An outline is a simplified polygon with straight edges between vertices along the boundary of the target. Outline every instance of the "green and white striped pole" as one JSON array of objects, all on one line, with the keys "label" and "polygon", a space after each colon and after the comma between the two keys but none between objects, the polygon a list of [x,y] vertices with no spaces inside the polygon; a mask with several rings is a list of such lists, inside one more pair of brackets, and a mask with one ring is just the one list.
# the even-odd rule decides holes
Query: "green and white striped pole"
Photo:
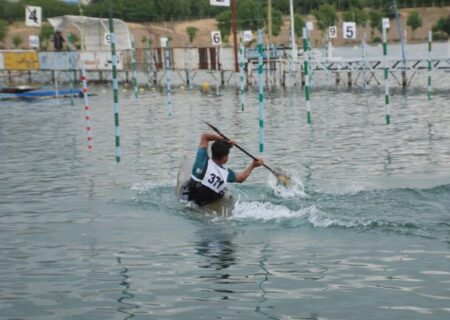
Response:
[{"label": "green and white striped pole", "polygon": [[192,43],[189,43],[188,48],[188,61],[186,81],[187,81],[188,89],[192,89]]},{"label": "green and white striped pole", "polygon": [[385,116],[386,120],[386,124],[390,124],[390,100],[389,91],[388,76],[387,55],[387,33],[385,25],[384,24],[382,28],[383,46],[383,54],[384,74],[384,78],[385,84],[384,82],[385,96],[386,114]]},{"label": "green and white striped pole", "polygon": [[241,34],[239,41],[240,41],[239,54],[239,62],[240,82],[240,103],[241,111],[244,111],[245,107],[244,103],[245,99],[245,90],[244,92],[245,86],[245,76],[244,69],[245,53],[245,49],[242,36]]},{"label": "green and white striped pole", "polygon": [[171,89],[171,85],[170,76],[171,78],[170,69],[170,54],[169,41],[167,40],[165,48],[165,57],[166,77],[166,87],[168,102],[168,113],[169,117],[172,117],[172,104]]},{"label": "green and white striped pole", "polygon": [[135,99],[138,99],[138,86],[137,81],[136,62],[136,51],[134,35],[131,35],[132,54],[132,73],[134,89],[134,93]]},{"label": "green and white striped pole", "polygon": [[367,90],[366,71],[366,34],[365,32],[361,40],[361,57],[362,71],[363,87],[363,91],[366,92]]},{"label": "green and white striped pole", "polygon": [[69,56],[69,62],[70,68],[69,72],[70,86],[71,93],[70,94],[70,98],[71,106],[74,106],[74,95],[75,83],[74,85],[75,73],[74,62],[73,55],[72,40],[70,34],[68,37],[69,51],[70,49]]},{"label": "green and white striped pole", "polygon": [[429,56],[428,63],[428,85],[427,92],[428,100],[431,100],[431,92],[432,94],[431,83],[432,65],[431,55],[432,49],[432,31],[429,31],[428,34],[428,52]]},{"label": "green and white striped pole", "polygon": [[151,41],[149,40],[148,39],[147,46],[146,58],[147,62],[148,84],[149,90],[152,86],[152,58],[151,49],[152,51]]},{"label": "green and white striped pole", "polygon": [[309,47],[309,35],[307,29],[304,27],[302,31],[304,53],[308,54],[304,58],[304,64],[305,82],[304,91],[306,103],[307,111],[307,123],[310,124],[312,123],[311,109],[310,100],[310,74]]},{"label": "green and white striped pole", "polygon": [[258,51],[258,81],[259,93],[258,97],[259,105],[259,150],[261,153],[264,152],[264,85],[263,62],[263,33],[262,29],[258,29],[258,47],[257,45]]},{"label": "green and white striped pole", "polygon": [[112,10],[109,17],[110,37],[112,68],[113,97],[113,105],[115,128],[115,156],[116,162],[120,162],[121,158],[120,135],[119,115],[120,111],[119,98],[119,91],[117,73],[116,43],[116,40],[114,30],[114,24],[112,16]]}]

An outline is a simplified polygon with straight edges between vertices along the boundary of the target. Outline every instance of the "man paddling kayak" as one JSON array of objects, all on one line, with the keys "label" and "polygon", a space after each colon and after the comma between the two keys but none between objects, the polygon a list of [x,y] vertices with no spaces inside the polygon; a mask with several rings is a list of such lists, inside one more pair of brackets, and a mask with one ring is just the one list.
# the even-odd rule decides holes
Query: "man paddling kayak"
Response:
[{"label": "man paddling kayak", "polygon": [[[254,168],[261,166],[265,162],[261,158],[254,160],[243,172],[236,174],[233,170],[223,167],[228,162],[230,149],[234,145],[234,140],[226,140],[218,134],[206,132],[202,134],[195,161],[193,166],[190,180],[182,187],[182,199],[186,201],[192,201],[198,205],[203,206],[223,197],[225,187],[227,182],[232,183],[236,182],[241,183],[245,181],[252,172]],[[211,141],[213,141],[211,148],[212,158],[209,158],[207,150]]]}]

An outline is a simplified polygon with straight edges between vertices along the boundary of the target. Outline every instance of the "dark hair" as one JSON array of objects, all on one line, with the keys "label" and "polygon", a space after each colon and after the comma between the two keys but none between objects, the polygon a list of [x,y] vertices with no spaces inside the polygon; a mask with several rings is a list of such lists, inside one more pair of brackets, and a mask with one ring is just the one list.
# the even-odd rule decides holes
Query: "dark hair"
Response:
[{"label": "dark hair", "polygon": [[224,141],[216,141],[212,144],[211,148],[212,154],[212,158],[218,160],[222,159],[223,157],[228,155],[231,147],[233,146]]}]

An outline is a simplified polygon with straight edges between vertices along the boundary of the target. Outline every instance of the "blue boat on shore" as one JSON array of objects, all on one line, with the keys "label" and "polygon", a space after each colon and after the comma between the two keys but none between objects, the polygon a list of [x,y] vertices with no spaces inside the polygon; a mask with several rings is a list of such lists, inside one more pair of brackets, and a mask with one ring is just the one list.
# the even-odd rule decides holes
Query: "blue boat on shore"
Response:
[{"label": "blue boat on shore", "polygon": [[36,88],[24,86],[15,87],[5,88],[0,89],[0,100],[11,99],[30,99],[64,97],[68,97],[73,96],[78,97],[82,97],[83,93],[81,89],[70,90],[39,90],[39,88]]}]

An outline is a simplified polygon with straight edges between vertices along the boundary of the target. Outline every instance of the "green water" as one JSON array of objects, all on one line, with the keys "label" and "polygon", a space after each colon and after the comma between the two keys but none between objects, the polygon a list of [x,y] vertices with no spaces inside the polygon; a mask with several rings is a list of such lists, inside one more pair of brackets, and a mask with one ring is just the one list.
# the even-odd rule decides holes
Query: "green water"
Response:
[{"label": "green water", "polygon": [[[69,100],[0,101],[0,267],[0,319],[406,319],[448,319],[450,314],[450,115],[448,90],[437,92],[429,103],[423,91],[413,87],[404,95],[398,92],[392,96],[392,125],[385,125],[383,93],[320,89],[312,93],[313,126],[306,125],[306,111],[301,90],[277,91],[266,97],[265,159],[268,164],[290,172],[298,181],[296,188],[289,191],[276,189],[269,172],[259,167],[245,184],[231,187],[233,194],[240,199],[231,218],[199,216],[177,202],[174,191],[179,160],[183,154],[194,155],[201,133],[206,129],[199,119],[210,121],[252,153],[259,156],[257,92],[249,92],[245,111],[241,113],[237,93],[229,89],[220,96],[175,88],[173,95],[174,117],[168,118],[166,96],[157,92],[146,92],[135,102],[132,91],[121,93],[121,131],[122,163],[114,163],[114,127],[111,90],[99,86],[91,89],[98,95],[91,98],[94,151],[87,150],[82,100],[72,107]],[[228,165],[239,172],[251,161],[234,149]]]}]

